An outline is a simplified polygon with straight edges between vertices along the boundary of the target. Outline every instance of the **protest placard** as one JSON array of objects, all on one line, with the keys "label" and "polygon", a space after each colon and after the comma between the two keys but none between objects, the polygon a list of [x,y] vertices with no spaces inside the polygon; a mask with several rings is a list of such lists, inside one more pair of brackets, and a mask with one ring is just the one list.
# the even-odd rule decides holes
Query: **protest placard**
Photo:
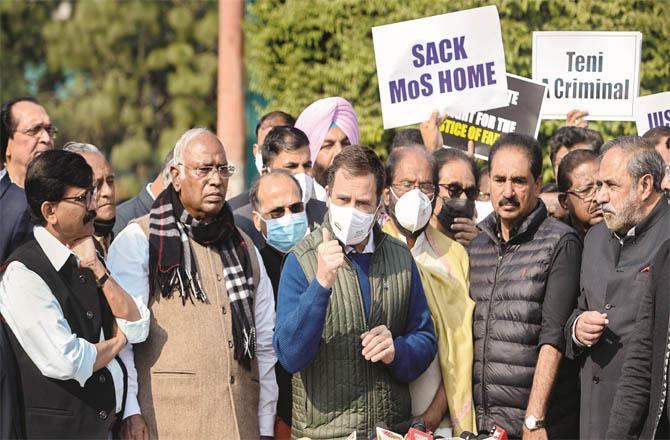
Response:
[{"label": "protest placard", "polygon": [[589,111],[588,120],[634,120],[634,100],[639,94],[639,78],[640,56],[642,36],[640,32],[533,32],[532,65],[532,79],[548,85],[542,112],[542,119],[565,119],[567,113],[574,108]]},{"label": "protest placard", "polygon": [[505,61],[498,13],[496,6],[488,6],[468,10],[374,27],[372,31],[384,127],[386,129],[427,121],[434,109],[450,114],[489,109],[507,105],[507,90]]},{"label": "protest placard", "polygon": [[660,93],[636,98],[635,103],[635,117],[638,134],[641,136],[649,130],[659,126],[670,126],[670,92]]},{"label": "protest placard", "polygon": [[502,134],[513,132],[537,137],[540,123],[540,114],[546,87],[544,83],[538,83],[516,75],[507,74],[508,94],[507,105],[493,110],[455,114],[449,116],[440,127],[445,145],[466,150],[468,141],[475,141],[475,153],[487,157],[491,146]]}]

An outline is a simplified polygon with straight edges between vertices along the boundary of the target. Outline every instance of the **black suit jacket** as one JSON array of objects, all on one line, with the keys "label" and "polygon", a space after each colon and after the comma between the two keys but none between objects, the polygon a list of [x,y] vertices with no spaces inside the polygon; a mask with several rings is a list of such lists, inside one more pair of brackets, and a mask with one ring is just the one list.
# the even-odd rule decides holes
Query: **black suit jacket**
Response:
[{"label": "black suit jacket", "polygon": [[130,221],[143,216],[149,213],[154,200],[146,187],[138,194],[138,195],[120,204],[116,209],[116,220],[113,229],[114,236],[117,236],[127,225]]},{"label": "black suit jacket", "polygon": [[[580,380],[581,385],[580,422],[580,437],[586,439],[601,439],[605,437],[612,407],[627,350],[631,346],[629,340],[635,333],[636,318],[644,294],[648,288],[651,277],[647,268],[663,242],[669,238],[670,207],[663,197],[648,216],[636,225],[634,237],[626,237],[622,244],[607,228],[604,222],[591,228],[585,238],[581,269],[579,305],[565,325],[566,357],[579,359],[581,363]],[[609,324],[596,344],[589,348],[579,347],[572,342],[572,327],[576,318],[585,310],[595,310],[608,315]]]},{"label": "black suit jacket", "polygon": [[[637,317],[637,323],[630,341],[610,416],[607,437],[611,439],[628,438],[639,438],[668,437],[667,401],[665,405],[666,416],[661,418],[663,382],[667,379],[668,372],[665,363],[665,357],[669,351],[668,344],[668,331],[670,304],[670,240],[666,240],[650,266],[651,279],[650,288],[644,294]],[[670,233],[670,221],[667,226]]]},{"label": "black suit jacket", "polygon": [[11,182],[7,173],[0,181],[0,264],[5,261],[10,254],[14,250],[31,236],[33,226],[31,221],[26,198],[24,190]]}]

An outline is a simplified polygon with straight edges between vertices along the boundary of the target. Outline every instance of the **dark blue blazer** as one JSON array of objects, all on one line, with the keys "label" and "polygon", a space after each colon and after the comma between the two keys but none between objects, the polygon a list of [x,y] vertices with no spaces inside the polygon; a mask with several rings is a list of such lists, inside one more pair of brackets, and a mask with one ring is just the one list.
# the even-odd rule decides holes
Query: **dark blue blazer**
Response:
[{"label": "dark blue blazer", "polygon": [[25,193],[22,189],[10,181],[7,173],[0,181],[0,264],[5,261],[14,250],[31,236],[33,225],[31,221],[26,198]]},{"label": "dark blue blazer", "polygon": [[138,195],[120,204],[116,209],[116,218],[113,230],[114,236],[116,236],[127,226],[130,221],[141,217],[149,213],[154,201],[154,199],[145,186]]}]

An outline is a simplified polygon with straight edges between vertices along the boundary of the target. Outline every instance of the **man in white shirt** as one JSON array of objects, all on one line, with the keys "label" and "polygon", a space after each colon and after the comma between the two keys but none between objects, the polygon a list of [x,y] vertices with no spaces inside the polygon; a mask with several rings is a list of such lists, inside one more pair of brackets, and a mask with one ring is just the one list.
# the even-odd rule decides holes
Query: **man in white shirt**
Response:
[{"label": "man in white shirt", "polygon": [[116,420],[122,415],[126,385],[126,368],[117,356],[127,342],[136,343],[146,340],[149,329],[149,311],[144,305],[127,294],[113,279],[96,253],[92,236],[96,205],[95,190],[92,186],[92,170],[81,156],[70,152],[53,150],[43,153],[32,161],[27,170],[25,182],[26,195],[31,215],[37,224],[33,238],[12,253],[0,280],[0,311],[9,329],[8,336],[17,361],[24,435],[28,438],[107,438]]},{"label": "man in white shirt", "polygon": [[123,352],[121,356],[129,367],[129,387],[127,412],[134,408],[135,414],[122,429],[122,437],[131,438],[187,438],[225,438],[242,439],[272,436],[278,391],[274,371],[276,360],[272,347],[274,320],[274,301],[272,289],[261,258],[248,236],[235,227],[232,212],[225,200],[228,181],[235,168],[228,163],[223,145],[214,134],[204,129],[192,129],[184,133],[175,146],[171,183],[156,199],[149,213],[128,225],[112,243],[107,260],[112,273],[125,288],[142,297],[152,311],[150,335],[146,342]]}]

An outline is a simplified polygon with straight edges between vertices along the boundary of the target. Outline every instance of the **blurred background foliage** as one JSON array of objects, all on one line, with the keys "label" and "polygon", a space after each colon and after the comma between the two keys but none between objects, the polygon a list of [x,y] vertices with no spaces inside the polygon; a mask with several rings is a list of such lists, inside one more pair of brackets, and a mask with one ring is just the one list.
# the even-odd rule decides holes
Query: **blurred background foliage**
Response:
[{"label": "blurred background foliage", "polygon": [[[180,134],[194,125],[215,129],[218,7],[216,1],[174,0],[79,0],[1,0],[0,5],[0,99],[27,94],[38,96],[60,130],[57,146],[74,139],[96,144],[108,154],[118,174],[120,198],[133,196],[145,182],[153,178],[165,153],[172,147]],[[370,27],[479,6],[492,2],[473,0],[248,0],[245,21],[245,43],[248,86],[248,131],[252,134],[259,114],[280,108],[297,116],[304,107],[320,97],[338,95],[351,100],[360,118],[361,142],[373,146],[383,157],[395,131],[383,131]],[[600,0],[555,1],[525,0],[497,0],[509,72],[530,78],[532,30],[603,30],[642,31],[641,95],[670,90],[670,3],[666,1]],[[636,133],[633,122],[590,123],[607,137]],[[563,121],[543,121],[540,138],[542,145]]]},{"label": "blurred background foliage", "polygon": [[[631,0],[501,0],[495,1],[469,0],[364,0],[313,0],[309,2],[298,0],[266,0],[256,2],[249,6],[246,29],[247,71],[250,89],[266,98],[266,103],[258,108],[260,113],[279,108],[297,115],[306,105],[321,97],[339,95],[351,101],[357,111],[360,122],[361,142],[373,146],[383,157],[395,131],[383,131],[371,33],[373,26],[492,4],[497,5],[500,16],[508,72],[531,78],[532,32],[544,30],[619,31],[640,31],[643,35],[640,95],[670,90],[670,2],[666,0],[635,1]],[[637,134],[633,122],[591,122],[590,127],[601,131],[606,139],[625,134]],[[542,121],[539,137],[540,142],[545,148],[548,137],[565,121]],[[547,153],[545,154],[545,180],[553,178]]]}]

